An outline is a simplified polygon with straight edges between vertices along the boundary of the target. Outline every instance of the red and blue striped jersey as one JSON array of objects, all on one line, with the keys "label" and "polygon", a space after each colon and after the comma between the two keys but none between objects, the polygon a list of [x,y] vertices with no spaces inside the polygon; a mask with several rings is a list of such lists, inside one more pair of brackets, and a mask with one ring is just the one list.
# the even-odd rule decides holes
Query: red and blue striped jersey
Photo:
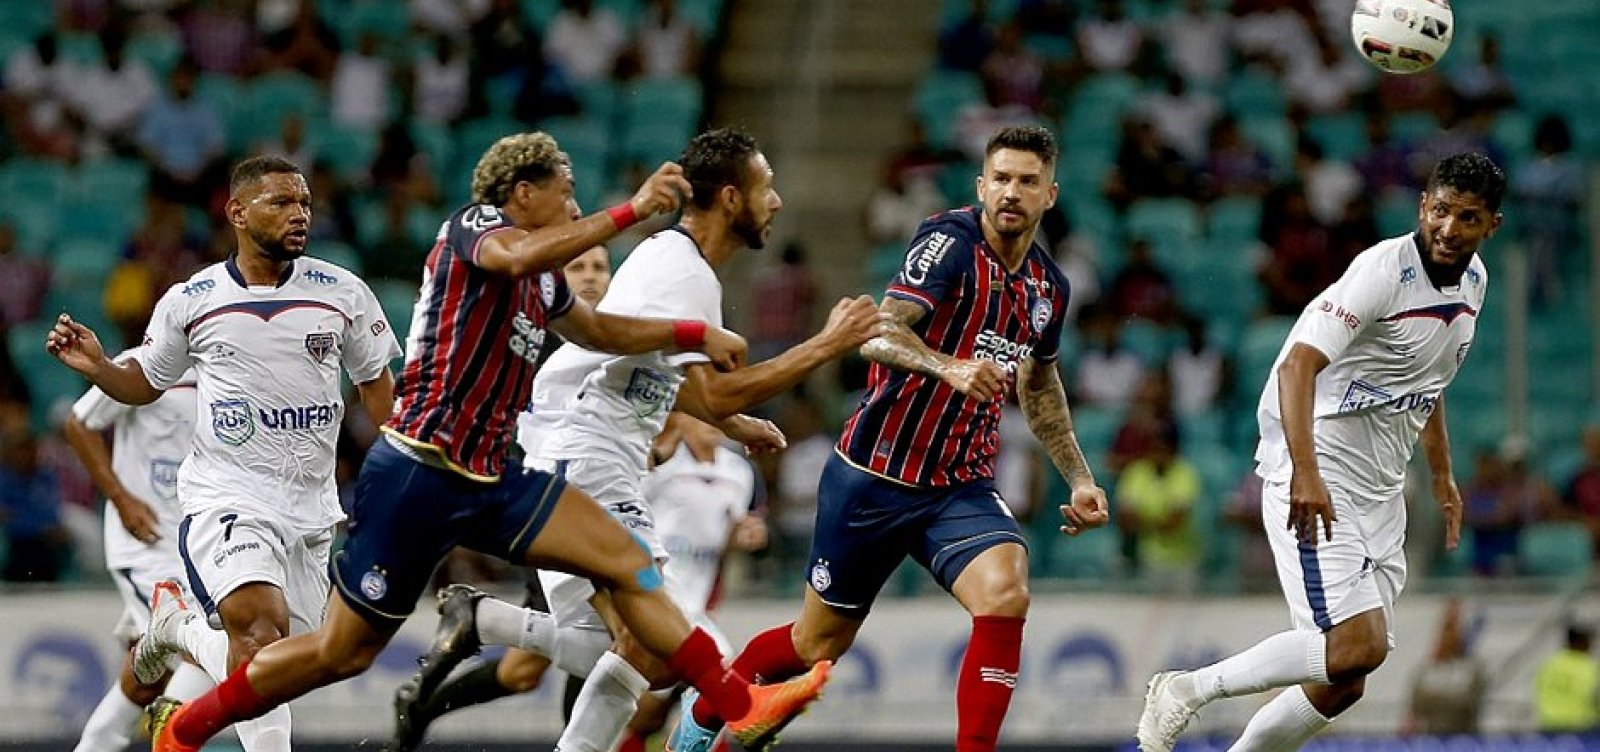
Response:
[{"label": "red and blue striped jersey", "polygon": [[528,404],[538,356],[550,322],[568,312],[575,301],[560,271],[519,278],[491,273],[477,266],[477,256],[482,240],[493,234],[515,229],[508,217],[491,205],[474,204],[457,211],[443,224],[424,266],[423,280],[406,345],[406,359],[397,387],[397,408],[387,427],[413,445],[432,446],[457,470],[480,479],[492,479],[503,470],[519,412]]},{"label": "red and blue striped jersey", "polygon": [[[1058,358],[1069,288],[1066,278],[1042,246],[1035,242],[1016,271],[1010,271],[982,237],[979,209],[969,207],[938,214],[921,223],[901,270],[889,286],[886,295],[919,304],[928,312],[911,327],[932,350],[963,359],[990,359],[1015,376],[1016,367],[1025,357],[1052,364]],[[964,396],[937,378],[873,363],[863,401],[845,426],[837,451],[859,468],[908,485],[941,487],[993,477],[1002,401],[980,402]]]}]

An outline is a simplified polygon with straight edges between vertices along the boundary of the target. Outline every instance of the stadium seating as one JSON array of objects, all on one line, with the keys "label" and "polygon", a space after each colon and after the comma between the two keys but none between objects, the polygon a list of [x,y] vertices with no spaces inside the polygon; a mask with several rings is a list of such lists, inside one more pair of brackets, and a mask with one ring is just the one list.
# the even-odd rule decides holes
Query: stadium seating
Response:
[{"label": "stadium seating", "polygon": [[1593,551],[1592,541],[1585,526],[1578,522],[1544,522],[1530,525],[1523,530],[1519,538],[1518,555],[1520,568],[1529,575],[1540,577],[1586,577],[1592,567]]}]

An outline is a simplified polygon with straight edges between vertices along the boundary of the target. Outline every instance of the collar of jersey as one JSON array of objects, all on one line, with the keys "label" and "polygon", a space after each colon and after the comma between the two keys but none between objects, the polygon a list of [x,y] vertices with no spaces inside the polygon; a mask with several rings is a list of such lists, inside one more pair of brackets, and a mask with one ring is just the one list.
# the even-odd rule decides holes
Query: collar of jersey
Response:
[{"label": "collar of jersey", "polygon": [[679,223],[672,225],[669,229],[679,233],[689,240],[704,260],[705,255],[699,244],[689,231]]},{"label": "collar of jersey", "polygon": [[[237,253],[229,255],[225,262],[225,268],[231,278],[241,287],[247,289],[251,287],[245,279],[236,263]],[[294,276],[295,263],[292,261],[284,270],[274,287],[280,288],[287,284]]]}]

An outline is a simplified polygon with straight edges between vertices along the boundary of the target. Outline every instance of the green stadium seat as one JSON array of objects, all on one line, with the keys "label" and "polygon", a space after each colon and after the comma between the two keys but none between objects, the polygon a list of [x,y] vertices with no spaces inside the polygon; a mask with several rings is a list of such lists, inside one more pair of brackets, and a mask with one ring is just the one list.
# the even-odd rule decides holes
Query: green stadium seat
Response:
[{"label": "green stadium seat", "polygon": [[1409,142],[1416,144],[1429,140],[1437,134],[1439,130],[1437,119],[1433,114],[1428,112],[1413,111],[1401,113],[1391,116],[1390,121],[1390,134],[1395,140]]},{"label": "green stadium seat", "polygon": [[376,279],[368,281],[384,313],[396,335],[403,343],[407,336],[419,290],[418,284],[412,281],[391,279]]},{"label": "green stadium seat", "polygon": [[1207,225],[1209,238],[1213,240],[1254,241],[1259,235],[1261,212],[1261,199],[1251,196],[1228,196],[1218,200],[1209,207]]},{"label": "green stadium seat", "polygon": [[1101,583],[1116,578],[1122,570],[1119,535],[1113,524],[1071,537],[1056,532],[1047,545],[1051,549],[1047,576]]},{"label": "green stadium seat", "polygon": [[45,2],[28,2],[24,0],[17,0],[6,2],[0,2],[0,27],[30,41],[39,35],[51,30],[55,20],[55,8],[53,3]]},{"label": "green stadium seat", "polygon": [[1285,111],[1286,101],[1282,87],[1277,78],[1258,68],[1251,67],[1229,78],[1223,90],[1223,100],[1228,111],[1244,116],[1252,114],[1280,115]]},{"label": "green stadium seat", "polygon": [[921,123],[931,145],[938,147],[948,147],[953,145],[955,114],[967,105],[984,102],[981,80],[973,73],[935,69],[925,74],[919,82],[913,95],[913,110]]},{"label": "green stadium seat", "polygon": [[1363,154],[1369,147],[1366,131],[1365,115],[1351,110],[1320,115],[1311,119],[1307,125],[1309,133],[1323,148],[1325,153],[1329,158],[1341,160],[1350,160]]},{"label": "green stadium seat", "polygon": [[43,344],[47,333],[54,323],[48,316],[42,321],[18,325],[12,328],[7,335],[7,342],[12,360],[29,390],[31,399],[31,421],[36,431],[43,431],[48,427],[53,411],[75,400],[88,386],[83,380],[45,351]]},{"label": "green stadium seat", "polygon": [[94,34],[78,32],[57,32],[57,41],[59,54],[62,59],[84,67],[99,66],[103,61],[103,50],[98,37]]},{"label": "green stadium seat", "polygon": [[1121,329],[1121,339],[1123,346],[1137,357],[1149,368],[1158,368],[1165,362],[1173,342],[1173,338],[1167,329],[1146,320],[1137,319],[1123,322]]},{"label": "green stadium seat", "polygon": [[1387,192],[1380,197],[1376,210],[1376,219],[1381,237],[1390,237],[1403,234],[1417,227],[1418,209],[1418,200],[1415,194],[1399,190]]},{"label": "green stadium seat", "polygon": [[318,161],[326,164],[340,178],[351,181],[359,180],[367,174],[378,149],[378,136],[373,130],[330,125],[319,129],[316,151]]},{"label": "green stadium seat", "polygon": [[[1289,316],[1274,316],[1256,320],[1246,329],[1238,356],[1240,370],[1246,374],[1260,374],[1264,380],[1294,325],[1296,318]],[[1248,389],[1249,394],[1240,395],[1248,398],[1254,398],[1260,384],[1251,383]]]},{"label": "green stadium seat", "polygon": [[243,102],[229,120],[229,126],[234,132],[229,136],[235,143],[245,147],[278,134],[281,130],[283,120],[291,114],[299,115],[306,123],[308,133],[320,133],[319,124],[326,121],[328,108],[325,94],[316,80],[302,74],[289,72],[276,72],[254,80],[245,88]]},{"label": "green stadium seat", "polygon": [[1207,411],[1182,416],[1180,423],[1181,440],[1184,446],[1210,444],[1225,445],[1228,433],[1227,416],[1223,410],[1215,408]]},{"label": "green stadium seat", "polygon": [[603,182],[608,174],[610,135],[608,124],[604,121],[586,116],[548,118],[540,123],[540,129],[555,139],[561,148],[572,160],[575,177],[581,185]]},{"label": "green stadium seat", "polygon": [[710,40],[719,33],[724,12],[726,0],[680,0],[678,7],[679,15],[699,33],[702,40]]},{"label": "green stadium seat", "polygon": [[1530,525],[1521,532],[1518,544],[1518,556],[1521,569],[1528,575],[1539,577],[1586,577],[1592,567],[1593,555],[1592,539],[1582,522],[1545,522]]},{"label": "green stadium seat", "polygon": [[583,117],[610,127],[616,123],[620,115],[622,96],[619,84],[609,81],[597,81],[574,86],[574,93],[581,107]]},{"label": "green stadium seat", "polygon": [[547,31],[551,22],[560,9],[560,0],[521,0],[520,5],[522,15],[534,26],[542,32]]},{"label": "green stadium seat", "polygon": [[704,95],[702,84],[696,78],[686,76],[673,78],[639,79],[631,83],[625,90],[624,116],[630,124],[657,122],[688,121],[692,127],[696,127],[703,111]]},{"label": "green stadium seat", "polygon": [[1258,146],[1279,168],[1285,168],[1293,164],[1295,137],[1293,127],[1284,116],[1268,112],[1248,112],[1240,118],[1240,129],[1248,141]]},{"label": "green stadium seat", "polygon": [[183,52],[182,42],[176,33],[165,33],[158,31],[143,31],[134,35],[129,39],[125,48],[125,55],[130,59],[144,61],[158,81],[164,81],[175,67]]},{"label": "green stadium seat", "polygon": [[1144,239],[1157,246],[1174,239],[1195,243],[1202,237],[1202,224],[1198,209],[1194,202],[1183,199],[1140,199],[1130,206],[1127,213],[1126,228],[1131,237]]},{"label": "green stadium seat", "polygon": [[310,255],[343,268],[359,276],[363,273],[364,266],[361,256],[353,247],[346,243],[334,240],[317,240],[311,247]]}]

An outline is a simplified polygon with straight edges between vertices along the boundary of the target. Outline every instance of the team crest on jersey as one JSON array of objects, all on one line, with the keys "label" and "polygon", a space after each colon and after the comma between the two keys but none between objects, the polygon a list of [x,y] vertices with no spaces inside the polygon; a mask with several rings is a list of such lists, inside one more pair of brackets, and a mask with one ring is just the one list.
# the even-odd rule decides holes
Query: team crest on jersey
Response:
[{"label": "team crest on jersey", "polygon": [[633,408],[635,415],[641,418],[651,416],[664,408],[672,396],[671,383],[665,375],[647,368],[635,368],[623,394]]},{"label": "team crest on jersey", "polygon": [[335,334],[331,332],[313,332],[305,336],[305,348],[314,360],[320,363],[325,361],[328,355],[333,352],[336,342]]},{"label": "team crest on jersey", "polygon": [[541,297],[546,308],[548,308],[554,305],[556,290],[556,282],[552,274],[547,273],[540,276],[540,287]]},{"label": "team crest on jersey", "polygon": [[1412,266],[1407,266],[1401,271],[1399,279],[1400,285],[1409,284],[1415,281],[1416,277],[1416,268]]},{"label": "team crest on jersey", "polygon": [[810,571],[809,580],[810,585],[816,592],[821,593],[827,590],[831,585],[831,573],[827,561],[823,560],[814,564]]},{"label": "team crest on jersey", "polygon": [[176,498],[176,491],[178,472],[181,462],[160,459],[151,461],[149,479],[152,488],[156,495],[163,500],[170,501]]},{"label": "team crest on jersey", "polygon": [[1050,299],[1044,297],[1040,297],[1034,302],[1031,314],[1032,322],[1034,330],[1037,331],[1044,329],[1051,319],[1053,314],[1053,305]]},{"label": "team crest on jersey", "polygon": [[256,429],[253,413],[247,400],[240,399],[214,401],[211,406],[213,431],[219,440],[230,446],[241,446],[252,437]]},{"label": "team crest on jersey", "polygon": [[495,207],[485,204],[480,204],[469,208],[463,215],[461,221],[463,227],[474,232],[483,232],[498,226],[503,222],[502,216]]},{"label": "team crest on jersey", "polygon": [[362,594],[372,600],[381,599],[387,592],[388,584],[385,576],[381,570],[374,568],[363,575],[359,584]]},{"label": "team crest on jersey", "polygon": [[1465,273],[1465,275],[1469,282],[1476,286],[1481,284],[1481,275],[1476,269],[1468,268]]}]

